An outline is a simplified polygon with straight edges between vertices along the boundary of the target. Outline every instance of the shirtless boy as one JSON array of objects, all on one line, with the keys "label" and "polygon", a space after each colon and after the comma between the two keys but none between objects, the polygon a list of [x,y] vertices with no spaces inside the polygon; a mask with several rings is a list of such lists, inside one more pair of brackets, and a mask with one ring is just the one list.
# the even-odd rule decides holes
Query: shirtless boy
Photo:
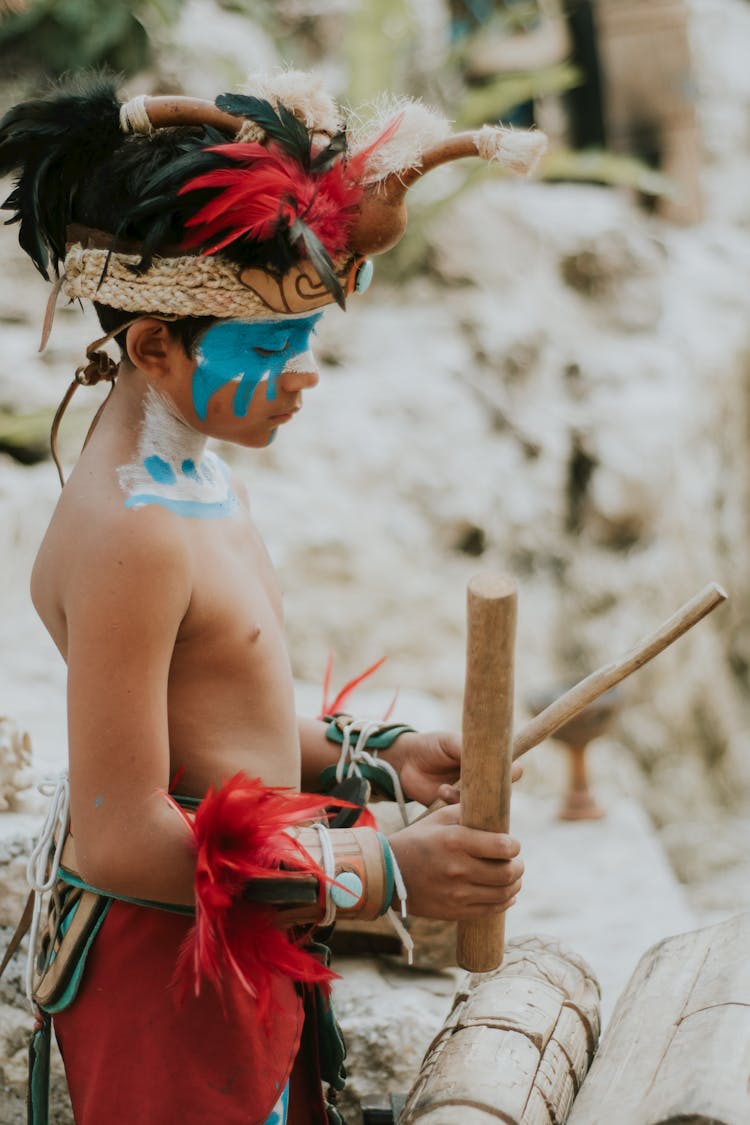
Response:
[{"label": "shirtless boy", "polygon": [[[364,254],[348,245],[370,155],[344,160],[333,104],[312,83],[291,90],[288,74],[242,127],[243,154],[224,113],[218,125],[214,106],[166,118],[179,127],[160,130],[157,103],[120,105],[112,85],[99,79],[14,108],[0,124],[0,170],[21,175],[9,205],[21,222],[20,240],[42,271],[60,266],[67,296],[94,298],[104,330],[114,332],[123,353],[113,390],[65,486],[31,576],[33,602],[68,667],[68,727],[71,824],[79,880],[113,897],[89,949],[76,998],[54,1015],[78,1125],[326,1122],[309,1030],[302,1032],[302,996],[310,987],[280,971],[271,973],[270,1001],[263,1009],[228,962],[221,965],[221,985],[191,988],[178,1004],[174,979],[179,950],[192,925],[196,875],[195,841],[165,793],[202,798],[240,773],[267,786],[315,792],[322,769],[338,761],[341,747],[323,720],[297,720],[278,583],[241,486],[205,442],[211,438],[262,449],[276,436],[293,441],[293,418],[320,378],[309,346],[324,305],[354,290]],[[524,870],[515,839],[460,827],[454,788],[461,747],[455,734],[404,732],[383,752],[409,797],[427,803],[440,796],[452,803],[441,811],[392,835],[377,856],[401,868],[411,914],[442,919],[474,918],[512,905]],[[315,154],[331,143],[328,164],[344,182],[337,195],[322,171],[303,169],[314,185],[311,195],[283,143],[273,143],[272,106],[287,133],[295,119]],[[287,177],[264,214],[247,217],[265,171],[264,152],[273,153],[272,175]],[[291,278],[302,303],[283,313],[258,291],[260,274],[280,291]],[[232,197],[238,156],[243,158],[242,200]],[[368,887],[367,858],[352,861]]]}]

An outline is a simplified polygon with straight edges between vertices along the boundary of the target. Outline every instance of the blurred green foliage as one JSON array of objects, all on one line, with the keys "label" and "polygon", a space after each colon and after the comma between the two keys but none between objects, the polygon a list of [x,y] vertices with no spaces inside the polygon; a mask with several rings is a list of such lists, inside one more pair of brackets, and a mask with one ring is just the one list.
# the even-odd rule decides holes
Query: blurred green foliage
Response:
[{"label": "blurred green foliage", "polygon": [[106,66],[127,75],[146,67],[151,60],[151,47],[147,28],[149,20],[168,22],[176,18],[183,0],[146,0],[129,4],[123,0],[33,0],[25,11],[6,16],[0,22],[0,63],[6,75],[30,72],[57,76],[67,71],[95,66]]},{"label": "blurred green foliage", "polygon": [[352,11],[347,21],[343,42],[349,77],[348,94],[352,105],[359,106],[371,101],[383,91],[398,93],[412,93],[408,86],[410,54],[415,50],[416,31],[408,0],[361,0]]}]

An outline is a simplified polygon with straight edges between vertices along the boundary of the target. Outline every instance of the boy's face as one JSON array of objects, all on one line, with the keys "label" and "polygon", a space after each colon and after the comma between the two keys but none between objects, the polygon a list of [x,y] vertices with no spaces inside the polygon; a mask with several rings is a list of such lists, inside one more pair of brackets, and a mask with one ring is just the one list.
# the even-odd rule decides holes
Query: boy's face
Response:
[{"label": "boy's face", "polygon": [[233,320],[221,322],[213,326],[202,336],[181,382],[177,405],[186,421],[194,428],[211,436],[245,446],[264,447],[272,440],[278,427],[291,419],[302,405],[302,391],[318,384],[318,369],[310,349],[310,338],[322,313],[305,317],[259,322]]}]

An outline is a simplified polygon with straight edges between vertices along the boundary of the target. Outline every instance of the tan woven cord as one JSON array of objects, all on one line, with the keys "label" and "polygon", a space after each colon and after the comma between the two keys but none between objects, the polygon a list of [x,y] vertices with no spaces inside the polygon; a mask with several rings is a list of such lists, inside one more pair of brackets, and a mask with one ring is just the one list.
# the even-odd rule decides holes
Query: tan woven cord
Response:
[{"label": "tan woven cord", "polygon": [[156,258],[148,270],[140,276],[129,269],[140,261],[140,256],[111,252],[105,249],[84,248],[77,243],[69,249],[65,257],[63,292],[70,298],[87,298],[124,311],[166,313],[178,316],[214,316],[220,318],[266,319],[271,315],[267,305],[239,280],[240,267],[226,260],[194,255],[171,258]]}]

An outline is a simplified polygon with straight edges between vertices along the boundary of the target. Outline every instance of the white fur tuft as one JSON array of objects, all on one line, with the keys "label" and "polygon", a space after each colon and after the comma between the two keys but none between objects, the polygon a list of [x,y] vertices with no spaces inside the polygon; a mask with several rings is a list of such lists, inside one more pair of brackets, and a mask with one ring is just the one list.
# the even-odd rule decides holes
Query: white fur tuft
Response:
[{"label": "white fur tuft", "polygon": [[539,131],[523,131],[485,125],[476,134],[477,154],[486,161],[496,161],[511,171],[523,175],[531,174],[547,148],[547,136]]},{"label": "white fur tuft", "polygon": [[420,101],[383,96],[369,106],[364,117],[354,114],[349,123],[349,151],[354,155],[371,144],[390,122],[401,114],[401,120],[393,137],[375,151],[367,167],[367,179],[380,180],[392,173],[403,171],[419,164],[425,150],[450,135],[450,124],[443,116]]},{"label": "white fur tuft", "polygon": [[276,105],[281,104],[295,116],[312,133],[334,134],[343,128],[343,122],[341,112],[332,97],[323,89],[323,80],[310,73],[293,70],[287,70],[272,74],[258,74],[248,79],[242,92],[265,99]]}]

